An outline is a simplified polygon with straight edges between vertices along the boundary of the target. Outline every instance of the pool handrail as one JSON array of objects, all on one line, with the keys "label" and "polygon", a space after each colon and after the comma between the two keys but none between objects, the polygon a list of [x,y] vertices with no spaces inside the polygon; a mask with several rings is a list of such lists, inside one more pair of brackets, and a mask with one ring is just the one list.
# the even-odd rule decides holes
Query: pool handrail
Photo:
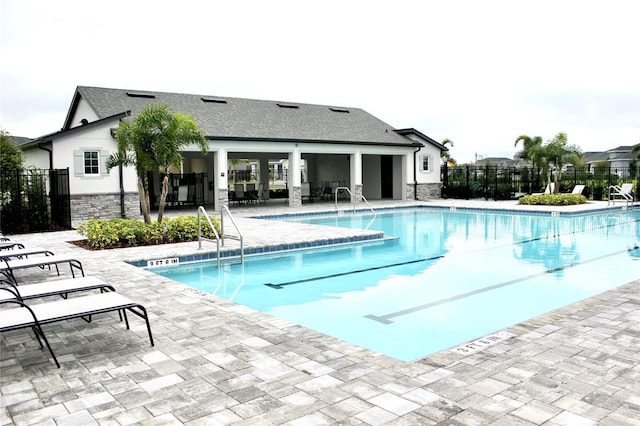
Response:
[{"label": "pool handrail", "polygon": [[[202,249],[202,241],[214,242],[213,240],[202,236],[201,221],[201,215],[204,216],[210,227],[213,231],[216,237],[217,265],[219,268],[220,264],[220,242],[222,242],[222,246],[224,246],[225,237],[228,238],[238,240],[240,243],[240,260],[242,264],[244,260],[244,250],[243,237],[236,223],[227,206],[223,205],[220,212],[220,233],[218,233],[211,221],[209,216],[204,207],[200,206],[198,209],[198,249]],[[224,212],[226,212],[235,228],[238,235],[225,235],[224,230]]]},{"label": "pool handrail", "polygon": [[199,206],[197,212],[198,234],[198,249],[202,249],[202,241],[215,242],[211,239],[202,236],[201,219],[201,214],[205,218],[209,225],[209,226],[213,231],[216,238],[215,241],[216,245],[217,261],[217,266],[220,267],[220,242],[221,238],[210,219],[208,214],[203,206]]},{"label": "pool handrail", "polygon": [[615,200],[625,200],[627,209],[630,201],[633,205],[634,198],[632,192],[632,184],[624,184],[623,187],[617,185],[613,185],[609,186],[608,201],[607,205],[610,205],[612,202],[615,206]]},{"label": "pool handrail", "polygon": [[[240,244],[240,262],[243,263],[244,259],[244,249],[243,238],[242,234],[233,217],[230,211],[226,205],[222,205],[220,212],[221,224],[220,224],[222,240],[222,244],[224,247],[224,241],[225,237],[231,239],[238,240]],[[229,218],[237,233],[237,235],[225,234],[224,229],[224,213],[226,212]]]},{"label": "pool handrail", "polygon": [[[354,196],[348,187],[337,187],[335,191],[335,207],[338,211],[338,207],[337,203],[338,199],[338,193],[340,190],[344,190],[349,193],[353,208],[354,213],[355,211],[355,201],[356,201]],[[363,194],[360,194],[361,199],[363,200],[374,215],[374,218],[377,214],[375,211],[369,203]]]}]

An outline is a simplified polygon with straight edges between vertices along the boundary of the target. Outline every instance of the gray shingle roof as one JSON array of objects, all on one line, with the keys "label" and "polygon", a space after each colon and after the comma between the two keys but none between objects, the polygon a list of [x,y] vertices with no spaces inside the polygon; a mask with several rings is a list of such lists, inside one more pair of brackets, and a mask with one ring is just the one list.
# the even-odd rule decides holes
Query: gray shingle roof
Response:
[{"label": "gray shingle roof", "polygon": [[195,118],[208,137],[215,139],[234,138],[253,140],[286,140],[361,143],[372,143],[390,145],[421,145],[395,132],[393,127],[361,109],[349,107],[337,107],[289,102],[258,100],[201,95],[170,93],[79,86],[65,123],[64,129],[68,129],[79,124],[69,122],[80,98],[85,99],[100,119],[129,110],[134,115],[151,103],[167,104],[172,110],[190,114]]}]

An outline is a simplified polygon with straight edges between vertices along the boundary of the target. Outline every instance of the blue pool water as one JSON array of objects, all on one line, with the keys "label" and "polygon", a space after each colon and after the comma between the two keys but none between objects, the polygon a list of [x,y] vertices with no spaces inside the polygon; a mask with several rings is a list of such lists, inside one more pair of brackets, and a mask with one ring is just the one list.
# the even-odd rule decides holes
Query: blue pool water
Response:
[{"label": "blue pool water", "polygon": [[512,325],[640,278],[640,249],[634,249],[640,240],[640,210],[632,210],[574,216],[552,216],[413,209],[380,214],[374,218],[365,214],[285,219],[326,226],[365,228],[383,231],[388,240],[344,246],[247,257],[244,264],[216,266],[215,262],[198,263],[152,270],[157,273],[201,290],[404,361],[412,361],[501,330]]}]

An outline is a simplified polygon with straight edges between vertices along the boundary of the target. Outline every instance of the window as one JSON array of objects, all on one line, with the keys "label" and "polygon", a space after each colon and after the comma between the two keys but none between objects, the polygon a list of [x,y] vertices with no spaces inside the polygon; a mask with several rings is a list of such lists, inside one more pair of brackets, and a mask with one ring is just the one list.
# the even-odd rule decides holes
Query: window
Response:
[{"label": "window", "polygon": [[102,150],[98,148],[85,148],[74,151],[74,175],[80,177],[86,176],[87,177],[99,177],[108,175],[106,168],[106,160],[109,154],[108,151]]},{"label": "window", "polygon": [[95,175],[99,174],[99,153],[96,151],[84,151],[84,175]]},{"label": "window", "polygon": [[423,156],[422,157],[422,162],[421,171],[425,173],[431,172],[432,164],[432,157],[429,155],[425,155]]}]

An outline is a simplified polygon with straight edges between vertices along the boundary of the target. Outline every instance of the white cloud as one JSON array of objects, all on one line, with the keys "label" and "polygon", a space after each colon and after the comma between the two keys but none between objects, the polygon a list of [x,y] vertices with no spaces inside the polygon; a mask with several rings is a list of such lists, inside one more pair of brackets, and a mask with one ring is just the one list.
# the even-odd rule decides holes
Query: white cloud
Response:
[{"label": "white cloud", "polygon": [[414,127],[436,139],[453,139],[452,155],[460,161],[472,161],[476,153],[485,156],[513,156],[513,142],[519,134],[540,135],[546,140],[562,130],[568,133],[570,143],[578,144],[586,151],[640,143],[640,60],[637,54],[640,27],[635,23],[640,8],[634,0],[513,2],[509,1],[319,1],[134,1],[116,0],[104,3],[1,0],[0,125],[14,135],[36,136],[60,129],[76,86],[83,85],[169,91],[361,107],[395,127]]}]

